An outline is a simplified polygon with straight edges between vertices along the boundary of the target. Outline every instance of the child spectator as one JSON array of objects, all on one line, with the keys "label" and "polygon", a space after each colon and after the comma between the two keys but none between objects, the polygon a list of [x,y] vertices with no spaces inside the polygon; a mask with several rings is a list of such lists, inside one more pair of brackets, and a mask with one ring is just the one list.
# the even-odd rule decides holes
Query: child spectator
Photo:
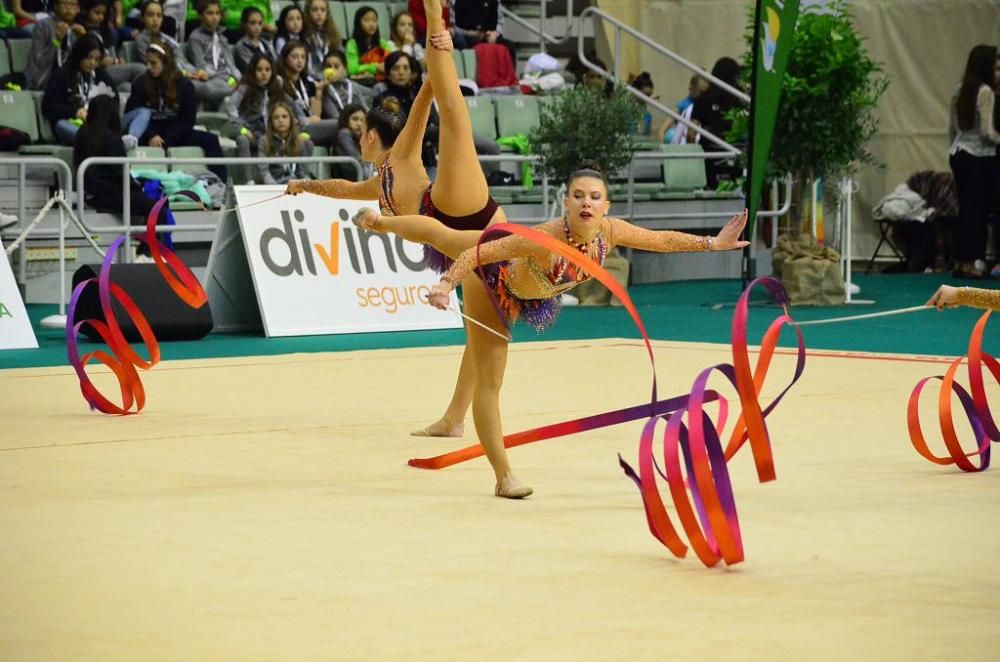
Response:
[{"label": "child spectator", "polygon": [[[261,146],[260,156],[273,157],[307,157],[312,155],[313,145],[310,140],[301,138],[292,108],[284,100],[271,105],[268,127]],[[307,169],[301,163],[290,162],[282,164],[259,164],[257,182],[263,184],[284,184],[293,179],[305,179],[309,177]]]},{"label": "child spectator", "polygon": [[309,50],[307,73],[314,80],[320,80],[323,76],[323,64],[328,51],[342,49],[342,40],[330,14],[327,0],[308,0],[305,5],[306,13],[306,25],[304,31],[304,39]]},{"label": "child spectator", "polygon": [[[649,73],[644,71],[637,76],[631,77],[628,83],[640,92],[652,99],[659,99],[655,95],[655,89]],[[636,130],[637,135],[647,137],[651,135],[652,114],[646,106],[644,106],[644,113]]]},{"label": "child spectator", "polygon": [[236,131],[237,155],[241,157],[251,157],[255,151],[267,128],[269,105],[286,99],[279,77],[274,70],[274,63],[270,56],[259,52],[254,54],[236,90],[226,101],[226,109]]},{"label": "child spectator", "polygon": [[73,145],[77,133],[86,118],[90,99],[98,93],[114,94],[114,89],[111,79],[99,66],[101,51],[99,41],[88,35],[75,42],[67,62],[59,69],[51,74],[47,82],[42,102],[42,111],[62,144]]},{"label": "child spectator", "polygon": [[302,42],[289,42],[282,51],[279,67],[285,93],[291,99],[293,112],[300,129],[310,134],[313,143],[327,147],[332,146],[336,136],[336,121],[326,120],[321,118],[323,95],[328,82],[323,78],[314,83],[305,74],[307,56],[307,46]]},{"label": "child spectator", "polygon": [[208,76],[199,94],[199,98],[210,103],[217,104],[231,94],[237,85],[241,73],[234,62],[221,26],[222,12],[220,0],[199,0],[198,15],[201,22],[200,26],[192,32],[188,40],[192,56],[192,64],[201,71],[207,72]]},{"label": "child spectator", "polygon": [[154,42],[171,51],[170,55],[180,74],[192,80],[196,91],[206,87],[204,81],[208,81],[208,73],[203,70],[196,69],[185,57],[182,46],[178,41],[163,33],[161,29],[164,21],[164,8],[159,0],[145,0],[141,6],[141,17],[144,29],[135,36],[136,50],[144,56]]},{"label": "child spectator", "polygon": [[423,46],[417,40],[415,29],[414,20],[410,13],[404,11],[393,17],[391,25],[391,39],[398,50],[401,50],[414,57],[418,62],[423,63],[426,56]]},{"label": "child spectator", "polygon": [[258,53],[268,55],[273,62],[276,58],[274,46],[270,39],[263,37],[264,25],[264,15],[257,7],[248,7],[242,11],[241,25],[244,36],[235,44],[233,55],[235,63],[240,72],[245,73],[250,62],[254,55]]},{"label": "child spectator", "polygon": [[102,49],[102,55],[100,65],[108,74],[116,87],[125,82],[131,82],[144,72],[144,66],[138,63],[126,63],[124,59],[118,57],[116,49],[116,31],[110,13],[109,0],[83,0],[82,10],[77,19],[90,35],[97,39]]},{"label": "child spectator", "polygon": [[57,0],[55,7],[55,15],[46,17],[35,23],[29,55],[29,60],[25,73],[28,88],[32,90],[44,90],[51,73],[64,65],[76,40],[86,35],[86,28],[74,22],[79,12],[78,0]]},{"label": "child spectator", "polygon": [[[117,96],[98,95],[91,101],[84,125],[80,129],[75,138],[73,157],[74,168],[78,168],[85,159],[92,157],[126,157],[126,152],[120,137],[119,106]],[[123,211],[123,182],[121,165],[90,165],[84,173],[85,202],[96,209],[120,213]],[[154,203],[144,195],[142,188],[136,180],[130,177],[130,224],[144,225]],[[165,224],[167,206],[163,206],[158,224]],[[148,245],[140,244],[137,253],[149,255]]]},{"label": "child spectator", "polygon": [[[677,103],[676,107],[679,114],[686,119],[690,120],[693,109],[694,100],[708,89],[708,81],[696,73],[691,78],[689,82],[688,95]],[[676,144],[686,144],[688,140],[688,127],[681,125],[672,117],[668,117],[660,127],[661,142]]]},{"label": "child spectator", "polygon": [[373,90],[352,81],[347,77],[346,64],[346,56],[342,51],[336,50],[328,53],[324,63],[324,77],[327,83],[322,102],[322,118],[339,122],[341,114],[345,108],[355,105],[360,105],[366,111],[372,106]]},{"label": "child spectator", "polygon": [[348,74],[352,79],[367,85],[372,85],[377,81],[385,80],[384,60],[396,48],[390,41],[382,40],[379,30],[377,12],[369,6],[362,6],[355,12],[352,36],[348,41],[346,50]]},{"label": "child spectator", "polygon": [[516,68],[517,58],[516,48],[513,42],[503,37],[503,24],[502,3],[498,0],[454,0],[453,4],[452,13],[457,31],[461,33],[465,41],[466,47],[472,48],[481,43],[500,44],[507,49]]},{"label": "child spectator", "polygon": [[293,4],[283,8],[279,16],[275,38],[274,48],[277,53],[282,53],[286,45],[291,42],[299,42],[303,41],[303,29],[304,23],[302,10],[297,6]]},{"label": "child spectator", "polygon": [[[134,83],[126,107],[126,114],[137,109],[145,109],[149,112],[135,114],[136,122],[148,122],[147,127],[140,138],[140,143],[165,149],[181,146],[194,146],[201,147],[206,157],[223,157],[218,135],[194,129],[197,101],[193,83],[184,77],[175,64],[172,50],[159,42],[152,42],[146,53],[147,71]],[[208,166],[224,183],[228,176],[225,166]]]},{"label": "child spectator", "polygon": [[16,25],[17,28],[22,28],[28,32],[33,33],[37,23],[51,16],[49,4],[44,0],[12,0],[11,5],[11,11],[15,17]]}]

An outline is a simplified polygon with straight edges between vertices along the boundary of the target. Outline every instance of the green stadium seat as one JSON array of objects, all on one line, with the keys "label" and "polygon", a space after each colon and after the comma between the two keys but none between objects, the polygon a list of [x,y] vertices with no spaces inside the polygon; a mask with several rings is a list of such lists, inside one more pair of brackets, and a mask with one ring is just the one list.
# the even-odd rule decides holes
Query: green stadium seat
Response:
[{"label": "green stadium seat", "polygon": [[[145,146],[140,146],[128,152],[129,157],[138,159],[157,158],[161,158],[166,156],[165,150],[159,147]],[[168,171],[168,166],[162,163],[148,164],[140,164],[132,163],[130,167],[133,170],[142,169],[140,170]]]},{"label": "green stadium seat", "polygon": [[[703,189],[707,183],[704,160],[693,158],[683,158],[681,159],[666,159],[663,163],[663,179],[665,186],[665,190],[654,194],[654,199],[662,200],[693,197],[695,190]],[[697,144],[673,145],[661,145],[661,150],[666,153],[704,153],[702,147]]]},{"label": "green stadium seat", "polygon": [[461,51],[457,50],[452,50],[452,58],[456,68],[456,72],[459,79],[468,78],[465,74],[464,63],[463,59],[461,55]]},{"label": "green stadium seat", "polygon": [[131,41],[122,42],[121,47],[122,57],[129,63],[143,63],[144,61],[143,55],[138,52],[138,49],[135,41]]},{"label": "green stadium seat", "polygon": [[0,77],[8,74],[12,71],[11,66],[10,52],[5,39],[0,39]]},{"label": "green stadium seat", "polygon": [[[345,11],[344,2],[330,2],[328,4],[332,19],[345,44],[350,35],[353,28],[353,13],[348,20]],[[278,14],[275,14],[275,21],[278,21]],[[287,4],[295,4],[293,1]]]},{"label": "green stadium seat", "polygon": [[477,82],[477,71],[478,73],[476,54],[474,50],[469,49],[458,51],[453,51],[461,54],[461,57],[463,61],[464,74],[464,78],[470,79]]},{"label": "green stadium seat", "polygon": [[472,126],[473,132],[478,136],[492,140],[497,139],[497,133],[496,110],[492,98],[487,96],[465,97],[466,104],[468,109]]},{"label": "green stadium seat", "polygon": [[[180,146],[167,149],[167,156],[174,158],[196,158],[201,159],[205,158],[202,148],[194,146]],[[192,163],[186,164],[174,164],[170,166],[170,171],[187,172],[201,171],[205,170],[205,165]]]},{"label": "green stadium seat", "polygon": [[29,135],[33,143],[39,142],[40,134],[35,103],[32,93],[24,91],[0,91],[0,114],[4,118],[2,123],[6,126],[20,130]]},{"label": "green stadium seat", "polygon": [[[316,179],[326,179],[330,178],[330,164],[324,163],[311,163],[307,165],[309,173]],[[316,145],[314,146],[312,156],[320,157],[321,156],[329,156],[329,150],[325,147]]]},{"label": "green stadium seat", "polygon": [[538,99],[534,96],[497,96],[495,99],[499,137],[506,137],[521,134],[528,135],[539,123]]},{"label": "green stadium seat", "polygon": [[11,39],[6,41],[10,56],[10,64],[12,72],[24,72],[27,68],[30,55],[31,39]]}]

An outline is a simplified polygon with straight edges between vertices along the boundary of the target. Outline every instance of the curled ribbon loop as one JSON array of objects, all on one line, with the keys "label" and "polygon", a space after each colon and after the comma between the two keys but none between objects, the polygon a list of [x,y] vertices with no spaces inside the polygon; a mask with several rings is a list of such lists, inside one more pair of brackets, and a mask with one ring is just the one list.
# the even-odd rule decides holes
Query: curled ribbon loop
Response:
[{"label": "curled ribbon loop", "polygon": [[[647,418],[639,443],[639,470],[638,474],[619,456],[620,467],[639,487],[650,533],[676,556],[685,557],[688,548],[671,521],[656,484],[657,474],[667,482],[682,528],[700,560],[708,567],[722,560],[731,565],[744,559],[741,534],[727,462],[748,441],[761,483],[776,478],[766,418],[805,371],[805,342],[797,325],[798,357],[792,381],[765,407],[760,405],[759,396],[783,326],[794,323],[786,312],[771,323],[761,343],[755,367],[751,369],[747,339],[748,302],[751,291],[758,285],[766,288],[779,303],[788,303],[782,284],[772,278],[755,279],[741,295],[732,320],[733,364],[714,365],[700,373],[689,394],[664,400],[657,399],[655,362],[649,337],[630,296],[599,263],[564,243],[539,231],[511,224],[496,224],[483,233],[480,243],[489,235],[501,233],[516,234],[569,261],[606,286],[623,303],[643,339],[650,360],[652,383],[650,403],[532,429],[504,436],[506,448],[643,418]],[[735,387],[742,407],[727,446],[723,448],[720,431],[726,426],[728,401],[716,391],[708,389],[708,378],[718,371]],[[409,464],[418,468],[439,469],[483,455],[482,447],[478,445],[430,458],[410,459]],[[661,420],[666,420],[663,441],[663,470],[657,465],[653,450],[654,431]],[[719,402],[717,421],[705,410],[706,403]]]},{"label": "curled ribbon loop", "polygon": [[[81,282],[73,290],[67,313],[66,338],[68,359],[78,376],[82,394],[90,407],[103,413],[124,415],[141,412],[145,404],[145,393],[136,368],[147,370],[160,361],[159,344],[150,325],[132,298],[118,285],[110,282],[110,270],[114,255],[125,240],[124,236],[116,239],[109,248],[102,263],[98,277]],[[162,198],[154,205],[147,218],[146,233],[137,238],[148,244],[159,271],[176,294],[192,307],[199,308],[207,302],[207,295],[194,275],[178,257],[155,238],[156,219],[168,199]],[[121,405],[116,404],[103,395],[90,379],[84,367],[94,359],[108,367],[116,377],[120,387]],[[112,298],[117,300],[137,329],[150,357],[145,360],[127,343],[113,309]],[[92,319],[76,321],[76,308],[83,291],[96,282],[104,321]],[[77,336],[83,324],[89,324],[99,335],[110,351],[98,350],[80,356]]]},{"label": "curled ribbon loop", "polygon": [[[907,422],[911,443],[919,454],[933,463],[943,465],[954,464],[964,472],[984,471],[990,464],[991,441],[1000,441],[1000,434],[986,398],[983,374],[984,363],[996,381],[1000,384],[1000,365],[994,357],[982,351],[982,340],[991,311],[986,311],[978,321],[971,334],[968,352],[968,370],[971,393],[955,381],[956,372],[966,357],[956,359],[943,376],[926,377],[917,383],[909,399],[907,409]],[[939,425],[948,455],[940,456],[931,451],[924,435],[919,418],[919,400],[925,386],[932,378],[942,381],[938,399],[938,417]],[[952,393],[957,395],[973,431],[977,449],[969,452],[964,450],[956,432],[952,410]],[[969,459],[975,456],[979,458],[978,466]]]}]

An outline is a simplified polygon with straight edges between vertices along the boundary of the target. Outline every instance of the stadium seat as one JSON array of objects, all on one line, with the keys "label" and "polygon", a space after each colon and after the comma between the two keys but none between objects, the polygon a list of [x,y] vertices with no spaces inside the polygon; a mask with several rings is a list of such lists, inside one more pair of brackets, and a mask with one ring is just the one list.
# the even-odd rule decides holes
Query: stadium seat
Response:
[{"label": "stadium seat", "polygon": [[[349,20],[346,15],[343,2],[332,2],[328,4],[332,19],[346,46],[346,42],[350,37],[350,32],[352,29],[353,13]],[[278,18],[278,14],[275,14],[275,22]],[[292,1],[287,4],[294,4]]]},{"label": "stadium seat", "polygon": [[0,39],[0,77],[8,74],[12,71],[11,66],[10,52],[5,39]]},{"label": "stadium seat", "polygon": [[475,51],[471,49],[468,49],[454,52],[459,53],[463,61],[464,77],[478,83],[477,74],[477,61]]},{"label": "stadium seat", "polygon": [[[167,151],[167,155],[172,158],[196,158],[201,159],[206,158],[201,147],[191,146],[170,147]],[[187,164],[175,164],[170,166],[171,171],[185,172],[204,171],[206,166],[192,163]]]},{"label": "stadium seat", "polygon": [[122,42],[121,47],[122,57],[129,63],[142,63],[145,61],[139,52],[135,41],[130,41]]},{"label": "stadium seat", "polygon": [[492,98],[487,96],[481,96],[477,97],[465,97],[472,125],[473,133],[480,137],[495,140],[497,136],[496,110]]},{"label": "stadium seat", "polygon": [[[654,199],[661,200],[693,197],[694,191],[705,187],[707,183],[704,160],[693,158],[683,158],[679,159],[666,159],[663,163],[663,179],[666,189],[654,194]],[[702,147],[698,144],[673,145],[667,144],[661,146],[661,150],[666,153],[704,153]]]},{"label": "stadium seat", "polygon": [[[317,163],[309,163],[307,167],[310,174],[317,179],[326,179],[330,178],[330,165],[326,163]],[[321,156],[329,156],[329,152],[326,147],[314,145],[312,156],[320,157]]]},{"label": "stadium seat", "polygon": [[390,14],[390,27],[391,25],[391,18],[403,12],[408,12],[408,2],[391,2],[388,3]]},{"label": "stadium seat", "polygon": [[452,58],[456,68],[457,75],[459,79],[468,78],[465,74],[464,61],[461,54],[461,51],[457,50],[452,50]]},{"label": "stadium seat", "polygon": [[27,68],[31,45],[31,39],[11,39],[6,41],[10,56],[11,71],[15,72],[24,72]]},{"label": "stadium seat", "polygon": [[30,136],[32,143],[39,142],[40,134],[35,103],[33,96],[30,92],[22,91],[0,91],[0,114],[3,118],[3,125],[22,131]]},{"label": "stadium seat", "polygon": [[[166,152],[163,148],[148,146],[140,146],[128,152],[128,156],[132,158],[142,159],[151,158],[161,158],[166,156]],[[140,169],[145,170],[168,171],[168,165],[162,163],[148,164],[141,164],[131,163],[131,169],[134,170]]]},{"label": "stadium seat", "polygon": [[539,124],[538,101],[536,96],[497,96],[495,99],[499,137],[506,137],[520,134],[527,135]]}]

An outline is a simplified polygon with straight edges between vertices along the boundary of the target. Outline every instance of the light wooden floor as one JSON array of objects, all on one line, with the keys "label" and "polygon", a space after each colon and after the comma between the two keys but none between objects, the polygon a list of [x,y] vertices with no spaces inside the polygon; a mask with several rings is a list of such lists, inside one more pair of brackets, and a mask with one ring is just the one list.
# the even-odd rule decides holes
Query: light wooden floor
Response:
[{"label": "light wooden floor", "polygon": [[[944,371],[942,362],[811,355],[804,378],[770,419],[779,480],[758,485],[748,452],[731,462],[747,560],[731,569],[705,569],[694,556],[676,561],[649,536],[636,489],[617,467],[617,453],[634,460],[641,422],[544,442],[512,451],[514,468],[537,492],[524,503],[492,498],[492,475],[483,459],[436,473],[411,469],[404,462],[473,442],[411,438],[406,432],[429,422],[449,397],[460,347],[164,363],[144,375],[150,402],[142,415],[117,419],[87,411],[70,368],[0,371],[0,660],[748,660],[995,659],[1000,649],[1000,582],[993,556],[1000,550],[1000,468],[973,476],[931,465],[910,449],[905,426],[905,400],[917,379]],[[512,352],[503,402],[507,432],[643,402],[649,397],[649,366],[638,342],[517,343]],[[700,368],[729,359],[723,346],[657,343],[662,394],[682,394]],[[767,391],[779,389],[791,368],[791,356],[778,357]]]}]

